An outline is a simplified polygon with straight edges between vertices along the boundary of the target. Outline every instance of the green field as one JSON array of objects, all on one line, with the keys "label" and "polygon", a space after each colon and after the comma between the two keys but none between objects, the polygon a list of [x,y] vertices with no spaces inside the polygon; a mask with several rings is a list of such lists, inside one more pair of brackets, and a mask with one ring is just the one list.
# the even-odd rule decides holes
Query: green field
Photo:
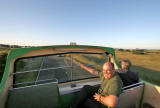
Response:
[{"label": "green field", "polygon": [[[131,60],[132,64],[133,65],[131,69],[137,73],[141,79],[146,81],[152,83],[160,85],[160,78],[159,80],[160,72],[160,67],[159,69],[160,63],[160,51],[156,50],[157,51],[150,50],[146,50],[144,54],[133,54],[132,51],[116,51],[116,56],[118,61],[121,61],[123,59],[127,59]],[[0,48],[0,55],[5,52],[7,52],[10,50],[5,48]],[[2,76],[2,71],[0,74],[0,79]],[[87,59],[89,59],[88,57]],[[90,61],[91,63],[91,60]]]}]

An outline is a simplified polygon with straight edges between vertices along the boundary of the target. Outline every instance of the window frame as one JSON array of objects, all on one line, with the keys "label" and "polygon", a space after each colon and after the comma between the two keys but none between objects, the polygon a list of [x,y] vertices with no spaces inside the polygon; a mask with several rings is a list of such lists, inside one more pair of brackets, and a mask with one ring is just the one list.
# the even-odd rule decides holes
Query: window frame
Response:
[{"label": "window frame", "polygon": [[[56,57],[56,55],[71,54],[105,54],[106,57],[108,57],[108,61],[112,60],[111,59],[111,57],[107,55],[111,54],[107,52],[105,52],[101,53],[103,52],[98,53],[86,52],[64,52],[66,53],[61,53],[51,54],[43,55],[33,56],[23,57],[16,59],[16,61],[14,63],[14,69],[13,74],[17,73],[16,72],[16,65],[19,60],[23,59],[34,58],[39,57],[54,56],[55,55]],[[65,83],[77,81],[80,81],[90,79],[97,78],[97,76],[89,78],[84,78],[75,80],[71,80],[70,82],[70,80],[65,82],[60,83],[60,84]],[[16,75],[13,75],[13,84],[13,88],[18,88],[20,87],[15,87],[14,84],[17,84],[15,83],[16,81],[16,77],[15,79]],[[29,85],[29,86],[33,86],[36,84],[31,84],[33,85]],[[27,86],[22,86],[23,88]],[[34,82],[37,80],[32,81]],[[21,83],[26,83],[24,82],[23,82]],[[45,84],[44,82],[43,84]],[[37,83],[36,85],[38,85]]]}]

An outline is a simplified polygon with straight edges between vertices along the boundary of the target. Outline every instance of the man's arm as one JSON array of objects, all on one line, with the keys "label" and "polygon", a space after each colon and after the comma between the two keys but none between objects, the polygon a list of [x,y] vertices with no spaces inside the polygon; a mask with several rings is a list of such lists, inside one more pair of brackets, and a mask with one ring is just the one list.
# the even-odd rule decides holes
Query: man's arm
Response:
[{"label": "man's arm", "polygon": [[82,64],[80,64],[80,67],[90,72],[90,73],[95,75],[98,76],[98,71],[94,69],[88,67]]},{"label": "man's arm", "polygon": [[103,96],[99,94],[95,93],[94,98],[96,100],[107,106],[114,107],[116,106],[114,105],[116,105],[118,101],[118,97],[114,95],[104,96]]}]

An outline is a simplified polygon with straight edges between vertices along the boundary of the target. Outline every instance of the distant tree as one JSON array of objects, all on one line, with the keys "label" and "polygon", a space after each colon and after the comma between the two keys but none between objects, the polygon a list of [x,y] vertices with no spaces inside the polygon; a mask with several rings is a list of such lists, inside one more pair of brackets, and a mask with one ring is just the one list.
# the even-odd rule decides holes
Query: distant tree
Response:
[{"label": "distant tree", "polygon": [[124,49],[119,49],[119,51],[124,51]]},{"label": "distant tree", "polygon": [[130,52],[132,50],[127,49],[124,51]]},{"label": "distant tree", "polygon": [[137,50],[132,50],[132,53],[135,54],[143,54],[141,55],[145,54],[145,50],[141,49],[135,49]]},{"label": "distant tree", "polygon": [[10,46],[6,44],[0,44],[0,47],[4,47],[9,48]]}]

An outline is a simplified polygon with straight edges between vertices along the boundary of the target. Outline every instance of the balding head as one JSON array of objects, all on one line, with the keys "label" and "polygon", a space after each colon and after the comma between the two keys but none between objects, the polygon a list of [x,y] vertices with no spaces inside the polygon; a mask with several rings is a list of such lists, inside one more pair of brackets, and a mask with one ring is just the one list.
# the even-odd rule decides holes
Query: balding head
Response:
[{"label": "balding head", "polygon": [[110,62],[105,62],[103,65],[103,67],[105,67],[109,68],[114,69],[114,64]]},{"label": "balding head", "polygon": [[104,63],[103,68],[103,74],[106,79],[108,79],[112,77],[114,73],[114,67],[113,63],[109,62],[105,62],[107,63]]}]

